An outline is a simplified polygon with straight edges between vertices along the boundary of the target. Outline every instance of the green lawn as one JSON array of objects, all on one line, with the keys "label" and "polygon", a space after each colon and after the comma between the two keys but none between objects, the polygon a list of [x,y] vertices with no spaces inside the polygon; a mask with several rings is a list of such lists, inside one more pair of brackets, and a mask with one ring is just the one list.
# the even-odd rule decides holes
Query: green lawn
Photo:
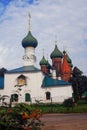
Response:
[{"label": "green lawn", "polygon": [[75,104],[72,109],[72,107],[67,108],[65,107],[61,104],[62,105],[58,104],[37,104],[30,106],[33,108],[31,109],[36,109],[37,108],[41,110],[42,110],[43,113],[87,113],[87,101],[83,100],[79,100],[76,106]]}]

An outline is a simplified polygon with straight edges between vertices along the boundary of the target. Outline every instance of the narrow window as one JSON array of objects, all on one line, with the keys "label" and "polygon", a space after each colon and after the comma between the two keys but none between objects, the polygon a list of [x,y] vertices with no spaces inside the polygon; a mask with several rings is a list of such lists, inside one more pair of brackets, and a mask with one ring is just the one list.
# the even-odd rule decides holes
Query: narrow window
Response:
[{"label": "narrow window", "polygon": [[50,92],[46,92],[46,99],[49,100],[51,99],[51,95]]},{"label": "narrow window", "polygon": [[31,97],[29,93],[26,93],[25,96],[25,100],[26,102],[30,102],[31,101]]},{"label": "narrow window", "polygon": [[16,94],[12,94],[11,96],[11,100],[10,98],[11,102],[15,101],[18,102],[18,95]]}]

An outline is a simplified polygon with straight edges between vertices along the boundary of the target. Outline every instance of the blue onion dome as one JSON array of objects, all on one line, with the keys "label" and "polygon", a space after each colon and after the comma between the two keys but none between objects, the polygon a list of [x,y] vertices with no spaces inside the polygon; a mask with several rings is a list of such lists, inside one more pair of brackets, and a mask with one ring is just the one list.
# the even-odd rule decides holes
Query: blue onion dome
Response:
[{"label": "blue onion dome", "polygon": [[43,56],[39,64],[42,65],[47,65],[47,61],[44,56]]},{"label": "blue onion dome", "polygon": [[31,31],[30,30],[27,35],[22,41],[22,45],[24,48],[28,47],[32,47],[36,48],[38,44],[37,40],[32,36]]},{"label": "blue onion dome", "polygon": [[57,45],[55,45],[55,49],[54,50],[51,54],[50,56],[52,58],[50,59],[55,58],[62,58],[63,56],[62,52],[58,49]]}]

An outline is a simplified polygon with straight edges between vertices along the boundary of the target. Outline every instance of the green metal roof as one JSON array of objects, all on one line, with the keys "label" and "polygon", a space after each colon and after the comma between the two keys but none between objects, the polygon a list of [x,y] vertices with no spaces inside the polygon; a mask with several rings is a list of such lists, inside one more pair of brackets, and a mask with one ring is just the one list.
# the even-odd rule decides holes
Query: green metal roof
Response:
[{"label": "green metal roof", "polygon": [[71,63],[72,62],[68,54],[66,52],[66,56],[68,63]]},{"label": "green metal roof", "polygon": [[33,37],[30,31],[29,31],[27,35],[22,41],[22,45],[25,49],[25,47],[30,47],[28,46],[32,47],[36,48],[36,47],[38,44],[37,40]]},{"label": "green metal roof", "polygon": [[62,52],[58,49],[57,45],[55,45],[55,49],[54,50],[51,54],[50,57],[53,58],[62,58],[63,56]]},{"label": "green metal roof", "polygon": [[59,86],[57,87],[63,86],[72,85],[68,82],[64,82],[66,81],[50,78],[52,77],[45,76],[45,77],[42,84],[42,88],[51,87],[52,87]]}]

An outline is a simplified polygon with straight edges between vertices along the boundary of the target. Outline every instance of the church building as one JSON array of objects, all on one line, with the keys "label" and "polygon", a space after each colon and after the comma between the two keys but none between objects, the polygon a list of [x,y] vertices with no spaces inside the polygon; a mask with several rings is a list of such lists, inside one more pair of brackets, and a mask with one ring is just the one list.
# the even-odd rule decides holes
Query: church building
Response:
[{"label": "church building", "polygon": [[35,66],[36,60],[35,49],[39,44],[37,40],[32,34],[30,28],[30,17],[29,19],[29,30],[27,34],[23,40],[22,41],[22,46],[24,49],[24,54],[22,58],[23,60],[23,64],[21,67],[6,71],[6,72],[3,79],[0,78],[0,95],[3,96],[7,95],[9,98],[9,102],[10,100],[13,104],[22,102],[25,103],[36,103],[37,100],[44,103],[51,103],[49,102],[58,103],[62,103],[64,100],[69,98],[72,97],[72,93],[73,93],[71,84],[68,82],[70,77],[71,77],[72,71],[72,62],[65,50],[63,53],[58,49],[58,47],[56,43],[55,42],[55,47],[53,51],[50,55],[50,57],[52,60],[52,65],[50,64],[48,60],[47,61],[44,55],[40,61],[40,69]]}]

